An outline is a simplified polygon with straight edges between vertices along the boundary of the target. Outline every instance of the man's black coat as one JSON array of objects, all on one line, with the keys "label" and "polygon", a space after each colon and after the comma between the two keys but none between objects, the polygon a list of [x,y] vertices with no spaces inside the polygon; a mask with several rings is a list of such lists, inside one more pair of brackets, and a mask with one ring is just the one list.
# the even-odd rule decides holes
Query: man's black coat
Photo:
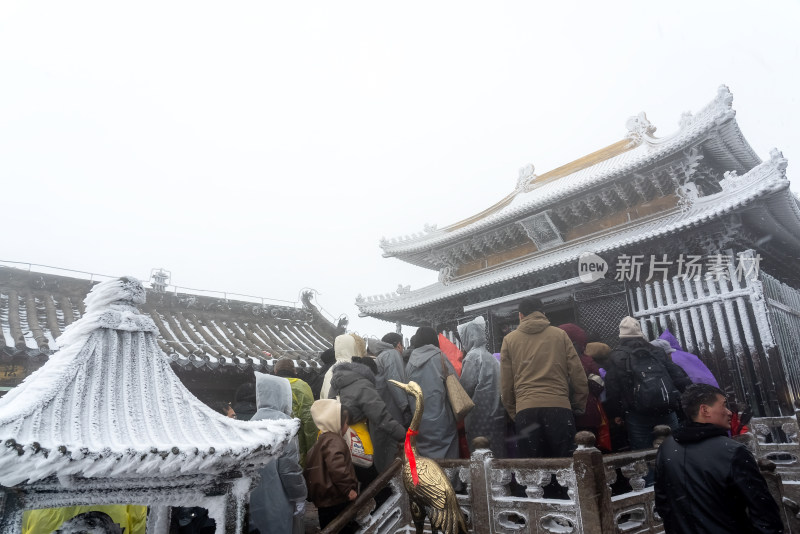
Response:
[{"label": "man's black coat", "polygon": [[726,430],[713,424],[689,423],[664,441],[656,455],[655,506],[664,523],[666,534],[782,533],[783,529],[778,505],[772,497],[752,455],[743,444],[728,438]]}]

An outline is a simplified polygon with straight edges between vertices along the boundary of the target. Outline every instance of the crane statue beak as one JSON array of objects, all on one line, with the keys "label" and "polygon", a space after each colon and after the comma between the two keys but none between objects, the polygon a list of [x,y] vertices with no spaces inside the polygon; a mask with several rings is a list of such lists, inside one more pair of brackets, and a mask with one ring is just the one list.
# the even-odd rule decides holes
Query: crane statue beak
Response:
[{"label": "crane statue beak", "polygon": [[406,384],[393,380],[389,379],[388,382],[399,388],[400,388],[406,391],[406,392],[410,392],[409,387],[408,389],[408,384]]}]

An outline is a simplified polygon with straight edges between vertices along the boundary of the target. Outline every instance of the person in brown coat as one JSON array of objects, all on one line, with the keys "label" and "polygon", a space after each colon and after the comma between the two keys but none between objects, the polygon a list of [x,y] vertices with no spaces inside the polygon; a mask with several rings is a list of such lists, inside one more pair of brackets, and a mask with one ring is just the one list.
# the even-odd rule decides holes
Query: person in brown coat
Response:
[{"label": "person in brown coat", "polygon": [[[348,444],[343,437],[348,428],[349,411],[334,399],[322,399],[314,402],[311,408],[311,416],[321,433],[316,442],[307,455],[304,474],[308,491],[308,498],[317,506],[320,526],[322,530],[345,509],[350,501],[356,500],[358,483],[355,473]],[[339,532],[348,533],[355,532],[359,526],[351,521]]]},{"label": "person in brown coat", "polygon": [[587,378],[578,355],[567,333],[560,329],[552,326],[544,314],[541,300],[534,298],[524,298],[519,304],[520,327],[505,336],[501,349],[501,394],[504,407],[515,422],[521,457],[569,457],[575,449],[575,416],[584,414],[588,395]]}]

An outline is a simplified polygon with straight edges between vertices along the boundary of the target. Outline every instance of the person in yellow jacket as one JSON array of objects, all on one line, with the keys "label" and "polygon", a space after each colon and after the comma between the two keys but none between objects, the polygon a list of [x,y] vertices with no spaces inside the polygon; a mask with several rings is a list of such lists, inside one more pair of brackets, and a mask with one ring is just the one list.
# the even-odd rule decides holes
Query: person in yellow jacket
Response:
[{"label": "person in yellow jacket", "polygon": [[284,357],[276,362],[274,368],[275,375],[286,379],[290,382],[292,394],[292,416],[300,419],[301,425],[298,435],[300,459],[300,466],[305,467],[306,454],[317,441],[318,429],[313,420],[310,409],[314,401],[312,390],[306,382],[297,378],[295,365],[293,360]]},{"label": "person in yellow jacket", "polygon": [[23,516],[22,534],[50,534],[61,527],[64,522],[78,515],[91,511],[102,512],[110,516],[112,520],[123,528],[125,534],[145,534],[147,513],[147,507],[138,505],[93,505],[89,506],[75,506],[34,510],[26,511]]}]

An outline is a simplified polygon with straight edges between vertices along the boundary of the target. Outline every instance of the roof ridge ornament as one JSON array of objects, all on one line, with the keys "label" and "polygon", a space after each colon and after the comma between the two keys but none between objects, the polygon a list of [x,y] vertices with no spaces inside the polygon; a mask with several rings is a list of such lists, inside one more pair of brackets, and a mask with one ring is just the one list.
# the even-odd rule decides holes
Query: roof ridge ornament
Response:
[{"label": "roof ridge ornament", "polygon": [[782,152],[776,148],[772,148],[770,151],[770,156],[769,163],[780,171],[784,172],[788,165],[788,160],[784,157]]},{"label": "roof ridge ornament", "polygon": [[530,192],[533,188],[533,182],[537,177],[535,170],[534,164],[530,163],[518,169],[518,177],[514,193],[517,194]]},{"label": "roof ridge ornament", "polygon": [[625,125],[628,131],[626,138],[637,144],[641,144],[644,140],[655,140],[653,135],[657,129],[647,118],[645,112],[640,112],[639,114],[628,118]]},{"label": "roof ridge ornament", "polygon": [[734,117],[736,112],[732,109],[733,95],[727,85],[721,84],[717,90],[717,95],[713,104],[715,109],[716,121],[718,125]]}]

